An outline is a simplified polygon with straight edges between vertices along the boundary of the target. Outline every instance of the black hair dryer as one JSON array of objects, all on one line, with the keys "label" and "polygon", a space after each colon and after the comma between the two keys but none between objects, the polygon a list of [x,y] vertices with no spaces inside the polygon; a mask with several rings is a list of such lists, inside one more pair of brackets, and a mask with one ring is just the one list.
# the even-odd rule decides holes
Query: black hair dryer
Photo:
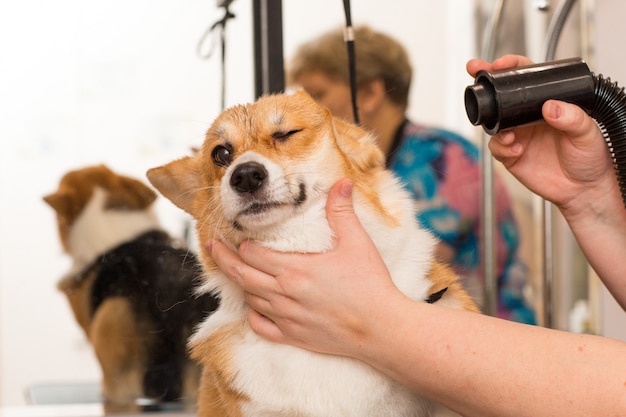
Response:
[{"label": "black hair dryer", "polygon": [[569,59],[498,71],[480,71],[475,78],[475,84],[465,89],[465,104],[467,115],[473,125],[481,125],[487,133],[494,134],[504,129],[521,125],[543,119],[541,109],[544,102],[551,98],[576,104],[588,111],[592,110],[595,100],[595,78],[584,61],[579,58]]},{"label": "black hair dryer", "polygon": [[476,126],[481,125],[488,134],[493,135],[504,129],[510,128],[541,120],[542,116],[541,110],[544,102],[550,99],[560,100],[578,105],[596,120],[604,136],[614,163],[623,199],[626,205],[626,95],[623,88],[599,75],[595,76],[581,58],[568,59],[497,71],[480,71],[476,76],[474,85],[468,86],[465,90],[465,104],[467,116],[472,124]]}]

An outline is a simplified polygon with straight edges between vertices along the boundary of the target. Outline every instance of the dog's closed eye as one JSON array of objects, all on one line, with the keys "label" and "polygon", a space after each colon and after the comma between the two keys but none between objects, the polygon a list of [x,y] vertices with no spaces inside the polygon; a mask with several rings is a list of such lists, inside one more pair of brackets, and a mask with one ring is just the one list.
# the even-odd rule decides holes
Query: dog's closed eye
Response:
[{"label": "dog's closed eye", "polygon": [[277,131],[272,134],[272,138],[279,141],[285,141],[290,138],[293,134],[300,132],[303,129],[293,129],[295,130],[283,131]]},{"label": "dog's closed eye", "polygon": [[224,167],[228,166],[232,161],[232,147],[225,145],[218,145],[213,149],[211,153],[211,157],[217,166]]}]

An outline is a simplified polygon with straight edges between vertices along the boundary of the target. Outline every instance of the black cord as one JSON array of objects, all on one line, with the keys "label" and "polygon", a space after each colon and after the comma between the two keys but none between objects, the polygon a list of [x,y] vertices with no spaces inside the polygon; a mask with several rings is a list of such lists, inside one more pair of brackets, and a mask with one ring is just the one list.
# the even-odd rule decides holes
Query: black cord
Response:
[{"label": "black cord", "polygon": [[208,37],[217,29],[219,30],[221,53],[221,109],[225,110],[225,97],[226,75],[225,60],[226,62],[226,25],[229,19],[235,18],[235,15],[229,11],[228,3],[224,6],[224,16],[219,20],[214,23],[204,32],[197,45],[197,53],[201,59],[207,59],[211,57],[214,50],[214,46],[213,44],[205,54],[202,51],[204,44]]},{"label": "black cord", "polygon": [[357,93],[356,67],[355,56],[354,33],[351,18],[350,0],[343,0],[346,22],[346,26],[344,32],[344,39],[347,46],[349,71],[351,95],[352,105],[353,109],[354,121],[357,125],[360,123],[358,114],[358,110],[356,97]]}]

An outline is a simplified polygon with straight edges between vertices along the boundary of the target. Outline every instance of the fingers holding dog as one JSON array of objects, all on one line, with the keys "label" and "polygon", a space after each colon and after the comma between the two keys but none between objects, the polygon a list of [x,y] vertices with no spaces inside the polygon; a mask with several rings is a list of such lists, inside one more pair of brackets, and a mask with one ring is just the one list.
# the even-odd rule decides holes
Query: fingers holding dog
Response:
[{"label": "fingers holding dog", "polygon": [[298,335],[306,325],[303,326],[307,319],[303,317],[303,311],[297,303],[285,296],[280,295],[267,299],[258,296],[251,293],[246,293],[245,296],[246,301],[250,307],[248,311],[248,321],[251,328],[255,333],[266,339],[276,343],[294,345],[307,348],[308,346],[300,341]]},{"label": "fingers holding dog", "polygon": [[237,284],[247,292],[250,292],[259,297],[266,298],[271,294],[276,292],[274,276],[254,268],[244,261],[240,255],[232,250],[222,242],[218,240],[212,240],[208,248],[212,258],[214,259],[218,266],[226,275],[230,279]]},{"label": "fingers holding dog", "polygon": [[[240,246],[239,253],[233,251],[220,241],[213,241],[210,245],[210,251],[213,258],[226,275],[243,289],[246,302],[250,308],[248,312],[248,320],[251,327],[256,333],[265,338],[274,342],[295,344],[293,339],[287,338],[283,332],[283,328],[290,333],[297,333],[298,317],[302,317],[302,311],[299,304],[288,294],[297,294],[307,289],[295,288],[304,280],[291,279],[288,272],[281,271],[279,266],[275,266],[277,277],[254,267],[254,262],[266,258],[265,267],[271,270],[273,262],[267,261],[266,256],[271,256],[275,253],[254,242],[246,241]],[[286,284],[290,288],[283,288]],[[297,256],[295,253],[289,256]]]}]

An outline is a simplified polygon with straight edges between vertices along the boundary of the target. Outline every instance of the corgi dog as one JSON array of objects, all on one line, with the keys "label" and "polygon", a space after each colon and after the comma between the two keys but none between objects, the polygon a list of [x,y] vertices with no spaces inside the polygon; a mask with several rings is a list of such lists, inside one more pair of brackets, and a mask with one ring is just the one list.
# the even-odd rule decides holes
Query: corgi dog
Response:
[{"label": "corgi dog", "polygon": [[58,231],[63,248],[73,261],[72,269],[58,282],[58,287],[66,296],[76,320],[92,345],[102,372],[102,394],[106,411],[129,411],[158,408],[167,403],[169,408],[179,403],[184,409],[195,409],[200,372],[199,367],[188,355],[186,344],[195,326],[218,307],[218,299],[210,293],[197,297],[194,292],[202,269],[196,257],[162,230],[151,206],[158,194],[137,179],[116,174],[103,164],[70,171],[63,176],[56,192],[44,197],[44,201],[56,211]]},{"label": "corgi dog", "polygon": [[234,106],[220,114],[210,128],[199,152],[147,171],[148,179],[156,189],[195,219],[205,277],[199,291],[217,294],[222,299],[218,310],[199,325],[190,340],[192,355],[203,367],[199,393],[198,414],[202,417],[324,416],[377,417],[434,416],[438,406],[361,362],[350,358],[325,355],[266,341],[253,332],[248,323],[243,291],[219,270],[207,251],[205,243],[212,238],[219,238],[236,248],[244,239],[253,239],[276,251],[322,252],[331,248],[333,235],[326,218],[325,207],[329,189],[340,179],[348,177],[354,181],[353,199],[355,211],[383,257],[398,288],[416,301],[434,302],[454,308],[478,312],[477,307],[451,270],[434,259],[433,250],[437,242],[433,235],[417,224],[413,199],[398,180],[385,166],[384,157],[373,136],[358,127],[335,118],[304,91],[289,94],[268,95],[251,104]]}]

